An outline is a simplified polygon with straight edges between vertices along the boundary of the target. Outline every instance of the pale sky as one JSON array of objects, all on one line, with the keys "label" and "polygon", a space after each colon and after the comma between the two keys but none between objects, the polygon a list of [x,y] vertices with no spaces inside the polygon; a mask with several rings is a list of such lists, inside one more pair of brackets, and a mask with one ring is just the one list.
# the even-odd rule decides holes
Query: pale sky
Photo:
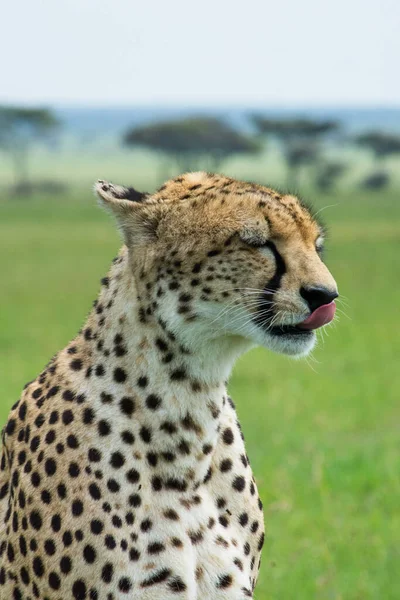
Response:
[{"label": "pale sky", "polygon": [[400,105],[400,0],[203,0],[199,2],[179,0],[9,0],[2,4],[2,23],[0,41],[0,102],[7,102],[76,105],[188,104],[274,106],[322,105]]}]

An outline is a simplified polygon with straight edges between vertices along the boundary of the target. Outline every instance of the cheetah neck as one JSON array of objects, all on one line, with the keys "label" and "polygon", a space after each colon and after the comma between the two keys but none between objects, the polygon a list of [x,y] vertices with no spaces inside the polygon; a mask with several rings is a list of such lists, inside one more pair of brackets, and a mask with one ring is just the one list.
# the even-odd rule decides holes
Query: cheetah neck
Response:
[{"label": "cheetah neck", "polygon": [[151,469],[151,484],[155,489],[161,485],[186,486],[197,489],[207,478],[223,421],[227,399],[223,370],[221,377],[207,383],[193,375],[200,369],[190,370],[193,354],[181,345],[162,323],[145,317],[135,289],[134,279],[124,267],[124,256],[120,256],[107,277],[102,280],[102,289],[91,313],[75,344],[78,349],[76,356],[82,357],[81,386],[96,415],[101,415],[105,435],[104,440],[107,447],[107,428],[119,427],[121,435],[134,437],[137,456],[147,461]]}]

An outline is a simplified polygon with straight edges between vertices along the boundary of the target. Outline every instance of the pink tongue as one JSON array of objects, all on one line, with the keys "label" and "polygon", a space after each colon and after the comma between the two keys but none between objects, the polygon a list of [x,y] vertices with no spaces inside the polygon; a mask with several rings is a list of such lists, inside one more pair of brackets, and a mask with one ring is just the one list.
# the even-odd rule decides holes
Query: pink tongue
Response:
[{"label": "pink tongue", "polygon": [[311,330],[316,329],[325,325],[333,320],[335,314],[336,308],[335,302],[333,301],[328,304],[323,305],[314,310],[308,318],[298,325],[299,328],[307,330]]}]

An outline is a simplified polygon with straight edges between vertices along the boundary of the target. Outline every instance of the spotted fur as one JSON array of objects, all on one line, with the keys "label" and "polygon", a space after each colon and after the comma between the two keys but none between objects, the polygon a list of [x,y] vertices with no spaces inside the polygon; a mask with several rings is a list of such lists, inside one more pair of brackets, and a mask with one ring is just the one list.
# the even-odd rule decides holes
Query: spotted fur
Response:
[{"label": "spotted fur", "polygon": [[236,357],[256,344],[290,354],[304,354],[313,346],[315,334],[295,335],[285,330],[310,314],[299,290],[303,285],[336,285],[318,255],[324,231],[298,199],[263,187],[205,173],[193,173],[171,180],[153,195],[143,195],[130,188],[99,182],[96,189],[103,203],[115,214],[126,244],[114,261],[83,329],[24,390],[4,429],[0,474],[0,600],[121,600],[125,598],[145,600],[243,600],[253,597],[264,539],[262,506],[252,474],[234,404],[227,394],[225,385]]}]

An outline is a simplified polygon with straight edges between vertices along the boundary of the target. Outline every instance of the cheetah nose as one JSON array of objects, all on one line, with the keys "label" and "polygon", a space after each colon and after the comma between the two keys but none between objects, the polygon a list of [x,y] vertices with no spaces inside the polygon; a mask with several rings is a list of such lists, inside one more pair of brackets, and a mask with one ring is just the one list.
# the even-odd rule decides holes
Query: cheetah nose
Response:
[{"label": "cheetah nose", "polygon": [[304,299],[307,303],[311,311],[314,311],[323,305],[328,305],[339,296],[336,290],[331,290],[327,288],[323,287],[302,287],[300,290],[300,294]]}]

